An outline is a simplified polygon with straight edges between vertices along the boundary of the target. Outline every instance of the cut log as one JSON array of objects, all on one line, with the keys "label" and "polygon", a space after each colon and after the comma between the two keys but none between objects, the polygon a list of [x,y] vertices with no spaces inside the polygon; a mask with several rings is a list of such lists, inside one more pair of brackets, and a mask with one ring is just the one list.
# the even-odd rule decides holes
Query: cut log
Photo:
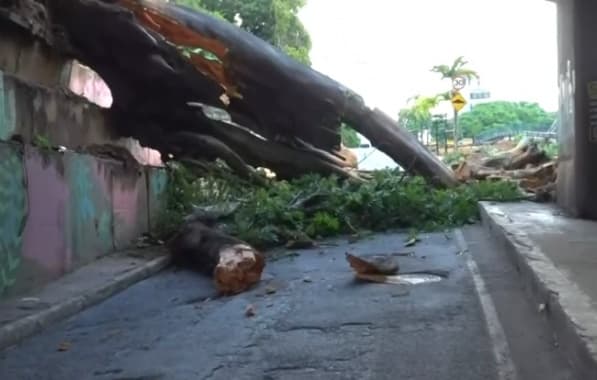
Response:
[{"label": "cut log", "polygon": [[219,261],[214,270],[214,276],[216,287],[221,294],[236,294],[246,290],[260,281],[262,272],[265,265],[264,257],[253,248],[245,244],[238,244],[231,246],[223,246],[219,251]]},{"label": "cut log", "polygon": [[200,271],[206,274],[213,276],[215,285],[219,293],[226,295],[237,294],[250,288],[260,281],[261,275],[265,266],[265,260],[262,254],[244,242],[238,239],[211,228],[198,221],[192,221],[183,224],[178,233],[168,241],[167,245],[175,265]]}]

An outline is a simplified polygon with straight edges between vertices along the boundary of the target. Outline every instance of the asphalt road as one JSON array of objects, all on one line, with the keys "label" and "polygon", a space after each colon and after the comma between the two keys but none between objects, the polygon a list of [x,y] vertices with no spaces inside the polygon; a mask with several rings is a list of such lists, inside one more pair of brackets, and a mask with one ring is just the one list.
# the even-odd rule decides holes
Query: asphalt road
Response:
[{"label": "asphalt road", "polygon": [[[191,273],[169,270],[140,283],[112,298],[0,354],[0,380],[48,379],[73,380],[223,379],[228,380],[257,379],[326,379],[507,380],[565,380],[573,377],[537,307],[526,299],[513,270],[501,254],[488,244],[480,228],[472,227],[464,232],[470,250],[464,251],[452,234],[430,234],[414,247],[404,248],[405,236],[400,234],[381,235],[353,244],[339,240],[337,245],[290,255],[268,263],[262,284],[252,291],[231,298],[216,298],[210,280]],[[415,285],[393,285],[356,282],[344,256],[346,251],[363,254],[415,251],[412,257],[399,257],[402,271],[445,270],[449,276],[440,282]],[[247,318],[246,309],[251,304],[256,315]]]}]

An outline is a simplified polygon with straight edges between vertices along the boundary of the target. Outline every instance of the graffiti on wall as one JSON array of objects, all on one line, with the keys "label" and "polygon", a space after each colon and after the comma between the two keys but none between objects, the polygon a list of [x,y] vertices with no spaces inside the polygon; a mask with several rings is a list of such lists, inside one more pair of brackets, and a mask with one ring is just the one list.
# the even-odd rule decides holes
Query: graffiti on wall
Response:
[{"label": "graffiti on wall", "polygon": [[33,286],[39,286],[118,248],[125,248],[141,234],[147,232],[149,220],[155,222],[163,203],[168,176],[164,169],[146,168],[141,175],[124,173],[117,170],[119,164],[72,152],[49,155],[29,147],[23,152],[21,147],[0,141],[0,295],[25,291]]},{"label": "graffiti on wall", "polygon": [[21,263],[21,253],[23,241],[23,233],[27,216],[26,185],[21,151],[16,147],[8,144],[0,143],[0,295],[15,283],[18,270]]},{"label": "graffiti on wall", "polygon": [[165,195],[168,178],[167,170],[162,169],[157,169],[153,168],[147,172],[148,190],[148,200],[149,222],[150,228],[155,228],[158,223],[161,211],[165,205]]},{"label": "graffiti on wall", "polygon": [[0,140],[8,140],[14,132],[15,126],[14,112],[15,106],[15,102],[14,91],[6,87],[4,81],[4,77],[1,70],[0,73]]},{"label": "graffiti on wall", "polygon": [[68,154],[67,159],[67,166],[66,175],[68,179],[71,199],[69,203],[70,229],[73,258],[79,260],[81,264],[111,251],[113,247],[112,224],[112,208],[110,194],[111,178],[107,168],[91,156]]}]

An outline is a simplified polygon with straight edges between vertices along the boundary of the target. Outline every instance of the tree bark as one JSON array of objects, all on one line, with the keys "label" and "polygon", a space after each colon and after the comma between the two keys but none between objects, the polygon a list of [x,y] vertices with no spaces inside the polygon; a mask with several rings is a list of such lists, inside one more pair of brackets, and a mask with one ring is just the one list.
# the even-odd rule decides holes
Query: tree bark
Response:
[{"label": "tree bark", "polygon": [[250,288],[260,281],[261,275],[265,266],[265,260],[263,255],[243,241],[211,228],[198,221],[194,220],[183,224],[180,230],[167,243],[174,264],[180,266],[200,271],[206,274],[213,276],[215,285],[219,292],[224,295],[237,294]]},{"label": "tree bark", "polygon": [[187,155],[191,157],[196,156],[204,156],[208,155],[212,157],[219,157],[223,159],[229,167],[242,177],[246,179],[250,179],[255,178],[256,174],[253,168],[245,163],[243,159],[234,151],[225,144],[217,139],[211,136],[183,131],[175,134],[170,140],[171,143],[177,143],[176,147],[187,146],[187,148],[182,150],[183,158]]},{"label": "tree bark", "polygon": [[328,154],[323,155],[319,152],[314,150],[293,148],[284,144],[265,140],[254,135],[243,128],[227,125],[214,121],[215,127],[211,130],[212,134],[232,148],[251,165],[255,167],[266,167],[272,170],[281,178],[294,178],[308,173],[335,174],[341,177],[359,181],[364,181],[357,171],[340,164],[342,161]]}]

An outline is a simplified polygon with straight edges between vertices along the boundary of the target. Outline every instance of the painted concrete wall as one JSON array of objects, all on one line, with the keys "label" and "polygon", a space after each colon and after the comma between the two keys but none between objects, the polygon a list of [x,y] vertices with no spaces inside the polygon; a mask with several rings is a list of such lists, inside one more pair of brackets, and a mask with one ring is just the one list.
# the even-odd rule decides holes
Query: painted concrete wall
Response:
[{"label": "painted concrete wall", "polygon": [[25,172],[21,158],[20,148],[0,143],[0,292],[16,285],[18,272],[22,264],[22,259],[24,231],[24,226],[27,219],[27,212],[26,181]]},{"label": "painted concrete wall", "polygon": [[[96,75],[86,71],[72,71],[73,63],[59,56],[40,41],[35,41],[7,23],[0,23],[0,298],[23,294],[115,250],[131,247],[139,236],[155,226],[163,201],[167,176],[162,168],[159,153],[143,147],[135,139],[118,137],[110,127],[105,109],[88,101],[84,96],[105,102],[107,92]],[[88,145],[110,144],[125,147],[142,165],[136,168],[125,167],[121,162],[82,153]],[[50,145],[70,148],[64,153],[34,147],[32,143],[41,138]],[[68,90],[70,85],[79,91],[79,95]]]},{"label": "painted concrete wall", "polygon": [[0,70],[27,80],[28,81],[46,87],[54,87],[60,85],[65,80],[68,73],[67,58],[61,56],[56,52],[51,49],[41,40],[32,38],[23,32],[23,28],[3,19],[0,23]]},{"label": "painted concrete wall", "polygon": [[118,137],[107,121],[106,110],[66,90],[58,90],[32,85],[23,80],[12,75],[4,74],[0,71],[0,112],[3,120],[0,124],[0,139],[8,140],[17,135],[25,142],[32,142],[41,135],[53,145],[80,148],[92,144],[111,144],[123,147],[130,151],[141,165],[162,166],[161,156],[157,151],[141,146],[136,139]]},{"label": "painted concrete wall", "polygon": [[4,125],[0,125],[0,139],[9,139],[13,136],[18,136],[26,142],[31,142],[37,136],[42,136],[54,145],[60,145],[68,147],[83,147],[90,144],[101,144],[108,143],[126,148],[142,165],[163,166],[159,152],[140,145],[136,139],[118,137],[106,122],[105,107],[111,106],[112,98],[109,88],[98,74],[78,62],[66,59],[50,48],[43,42],[25,34],[21,28],[6,22],[0,22],[0,92],[5,99],[0,104],[0,114],[5,113],[13,116]]},{"label": "painted concrete wall", "polygon": [[115,250],[130,247],[141,234],[150,231],[150,221],[156,221],[163,202],[166,175],[163,169],[148,167],[137,169],[125,169],[121,163],[74,152],[61,153],[0,141],[0,296],[18,294],[57,278],[68,272]]}]

